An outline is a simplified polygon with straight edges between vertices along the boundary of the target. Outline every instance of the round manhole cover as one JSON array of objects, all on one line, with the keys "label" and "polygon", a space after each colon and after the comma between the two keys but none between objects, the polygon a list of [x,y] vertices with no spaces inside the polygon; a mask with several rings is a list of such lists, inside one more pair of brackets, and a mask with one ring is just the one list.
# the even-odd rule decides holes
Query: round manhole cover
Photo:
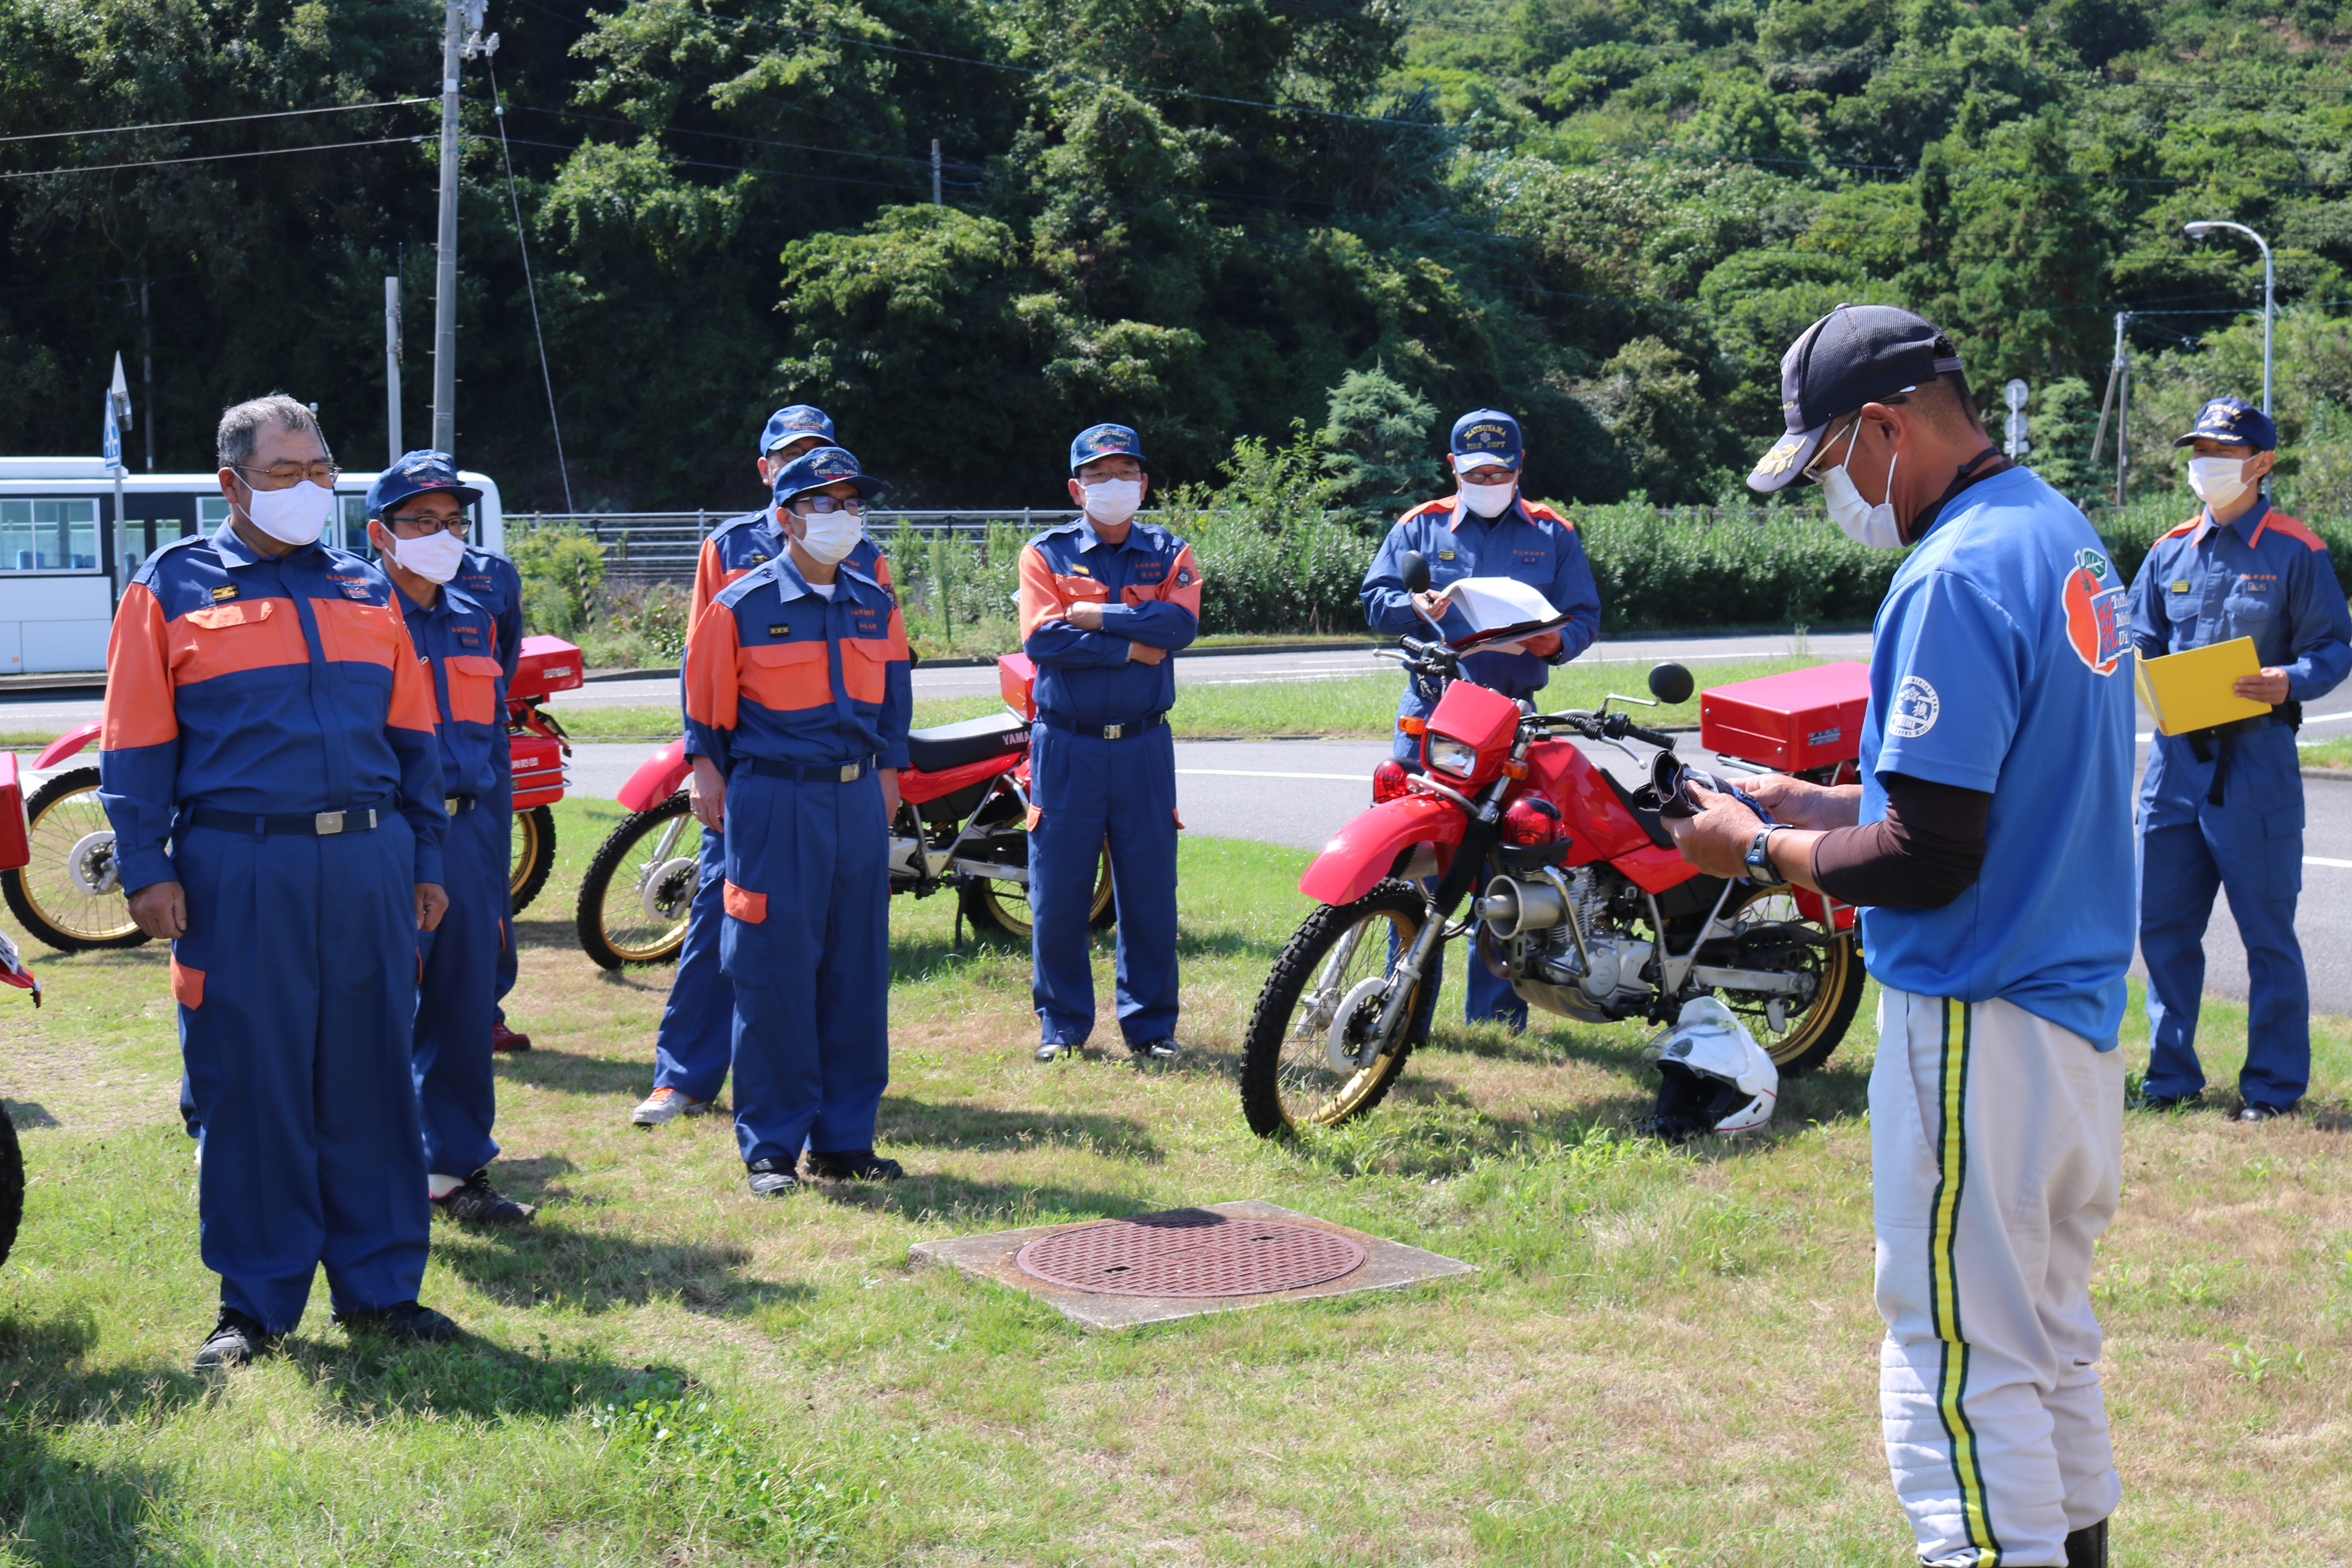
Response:
[{"label": "round manhole cover", "polygon": [[1024,1245],[1013,1260],[1021,1270],[1051,1285],[1081,1292],[1147,1297],[1218,1297],[1258,1294],[1315,1286],[1348,1274],[1366,1262],[1366,1249],[1349,1238],[1312,1227],[1284,1223],[1232,1218],[1200,1209],[1095,1223],[1049,1234]]}]

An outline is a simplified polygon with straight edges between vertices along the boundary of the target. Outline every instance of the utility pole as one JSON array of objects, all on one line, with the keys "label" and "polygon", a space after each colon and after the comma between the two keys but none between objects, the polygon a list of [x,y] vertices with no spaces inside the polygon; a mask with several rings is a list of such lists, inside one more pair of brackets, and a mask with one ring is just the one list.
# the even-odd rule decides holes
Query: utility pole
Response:
[{"label": "utility pole", "polygon": [[385,366],[388,431],[388,468],[404,454],[401,374],[402,347],[401,279],[396,275],[384,278]]},{"label": "utility pole", "polygon": [[2117,423],[2118,450],[2115,505],[2122,507],[2127,469],[2127,416],[2129,369],[2126,327],[2131,312],[2118,312],[2115,318],[2115,347],[2106,390],[2103,399],[2100,419],[2090,460],[2095,466],[2099,460],[2111,411],[2116,405],[2121,395]]},{"label": "utility pole", "polygon": [[145,470],[152,473],[154,469],[154,399],[152,390],[152,319],[149,309],[149,279],[142,277],[141,284],[141,309],[142,333],[142,396],[149,412],[143,425],[145,453]]},{"label": "utility pole", "polygon": [[931,138],[930,148],[930,169],[931,200],[934,206],[942,205],[941,190],[941,153],[940,139]]},{"label": "utility pole", "polygon": [[439,205],[437,240],[432,439],[434,448],[454,455],[457,316],[457,210],[459,144],[459,64],[466,24],[470,18],[478,28],[482,0],[446,0]]}]

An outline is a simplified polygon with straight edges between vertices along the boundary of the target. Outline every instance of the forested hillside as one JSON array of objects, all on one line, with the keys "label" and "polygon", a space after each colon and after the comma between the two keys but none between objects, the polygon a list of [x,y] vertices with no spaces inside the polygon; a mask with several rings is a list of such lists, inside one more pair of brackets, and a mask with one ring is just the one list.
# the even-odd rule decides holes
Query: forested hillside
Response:
[{"label": "forested hillside", "polygon": [[[1213,481],[1237,437],[1327,427],[1352,500],[1411,492],[1433,480],[1433,442],[1459,408],[1496,402],[1527,421],[1537,492],[1574,500],[1717,500],[1778,426],[1776,357],[1794,330],[1840,300],[1903,301],[1953,330],[1988,400],[2013,374],[2036,386],[2036,464],[2078,495],[2098,488],[2084,461],[2121,310],[2141,373],[2131,422],[2142,484],[2174,483],[2163,439],[2209,392],[2259,393],[2261,260],[2242,238],[2186,239],[2185,219],[2236,218],[2263,232],[2278,255],[2280,411],[2301,461],[2287,493],[2309,511],[2352,507],[2350,7],[2284,0],[2255,9],[2179,0],[491,0],[515,187],[509,191],[483,63],[468,65],[458,446],[524,506],[562,506],[515,224],[525,226],[574,488],[583,507],[692,505],[740,498],[751,427],[780,399],[820,400],[902,503],[1052,504],[1069,430],[1104,416],[1140,425],[1166,478]],[[439,5],[419,0],[0,0],[0,451],[92,451],[111,355],[153,352],[159,467],[203,467],[219,405],[275,384],[317,401],[346,462],[373,464],[383,447],[382,276],[405,279],[409,438],[427,431],[436,108],[433,102],[89,136],[48,132],[378,103],[437,89]],[[931,139],[942,146],[944,205],[930,205]]]}]

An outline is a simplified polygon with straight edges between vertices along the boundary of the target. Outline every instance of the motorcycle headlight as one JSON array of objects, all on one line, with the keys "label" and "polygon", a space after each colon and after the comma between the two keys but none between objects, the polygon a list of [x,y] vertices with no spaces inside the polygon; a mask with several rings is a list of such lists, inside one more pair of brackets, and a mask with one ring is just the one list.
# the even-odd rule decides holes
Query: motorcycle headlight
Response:
[{"label": "motorcycle headlight", "polygon": [[1477,752],[1474,746],[1435,731],[1427,734],[1427,754],[1429,766],[1433,770],[1462,778],[1468,778],[1476,768]]}]

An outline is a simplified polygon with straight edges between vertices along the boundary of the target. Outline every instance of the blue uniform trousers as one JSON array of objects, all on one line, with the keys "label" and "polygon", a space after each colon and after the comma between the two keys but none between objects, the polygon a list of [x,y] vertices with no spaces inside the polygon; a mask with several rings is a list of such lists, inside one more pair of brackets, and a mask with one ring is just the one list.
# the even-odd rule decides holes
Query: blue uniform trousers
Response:
[{"label": "blue uniform trousers", "polygon": [[426,1259],[430,1206],[409,1061],[416,994],[413,834],[404,819],[386,809],[376,829],[321,837],[240,833],[190,826],[177,833],[173,865],[187,896],[189,931],[172,945],[184,1059],[206,1154],[199,1176],[200,1247],[205,1264],[223,1277],[222,1301],[278,1333],[297,1326],[321,1262],[337,1310],[379,1309],[416,1298]]},{"label": "blue uniform trousers", "polygon": [[499,949],[495,970],[493,1017],[496,1022],[505,1021],[503,1000],[516,985],[519,971],[519,958],[514,929],[515,912],[510,893],[512,860],[512,784],[503,767],[497,801],[486,812],[496,824],[498,862],[502,887],[509,890],[502,896],[506,939]]},{"label": "blue uniform trousers", "polygon": [[[1469,949],[1464,1021],[1472,1024],[1498,1019],[1516,1031],[1524,1031],[1528,1018],[1528,1005],[1516,994],[1508,981],[1494,974],[1475,952],[1475,939]],[[1397,759],[1414,773],[1423,772],[1420,738],[1399,733],[1396,751]],[[1426,982],[1427,994],[1433,995],[1443,986],[1445,948],[1442,943],[1433,955]],[[1395,955],[1396,944],[1392,937],[1390,943],[1391,960]],[[1481,887],[1473,890],[1474,900],[1484,890]],[[1433,879],[1427,885],[1433,889],[1436,882]]]},{"label": "blue uniform trousers", "polygon": [[870,1150],[879,1102],[887,1080],[888,895],[887,826],[879,782],[870,771],[850,784],[774,779],[739,766],[726,794],[726,904],[719,942],[720,968],[734,988],[732,1057],[738,1142],[743,1160],[795,1160],[804,1144],[820,1154]]},{"label": "blue uniform trousers", "polygon": [[1130,1046],[1172,1037],[1179,1011],[1177,952],[1177,825],[1172,732],[1165,723],[1136,736],[1109,741],[1039,722],[1032,727],[1032,800],[1042,813],[1029,837],[1030,905],[1033,925],[1033,997],[1045,1042],[1076,1047],[1087,1042],[1095,1023],[1095,1004],[1088,935],[1088,914],[1105,841],[1108,845],[1118,919],[1115,972],[1118,1015],[1123,1037]]},{"label": "blue uniform trousers", "polygon": [[511,944],[506,921],[510,905],[506,877],[508,840],[502,818],[491,809],[468,809],[453,816],[444,844],[444,887],[451,902],[436,931],[415,933],[420,962],[419,998],[415,1018],[413,1073],[427,1172],[463,1178],[487,1165],[499,1152],[491,1135],[496,1099],[490,1033],[499,959]]},{"label": "blue uniform trousers", "polygon": [[2262,811],[2226,806],[2203,808],[2196,822],[2142,830],[2139,942],[2147,970],[2151,1057],[2144,1092],[2167,1097],[2200,1090],[2206,1081],[2193,1045],[2205,969],[2202,942],[2217,889],[2225,888],[2247,954],[2251,994],[2247,1053],[2239,1080],[2246,1101],[2291,1109],[2305,1091],[2309,1068],[2309,997],[2305,964],[2293,921],[2302,879],[2301,810]]},{"label": "blue uniform trousers", "polygon": [[714,1100],[726,1080],[733,1047],[735,987],[721,968],[719,952],[726,863],[724,833],[703,827],[698,854],[698,877],[672,984],[656,1031],[655,1088],[671,1088],[696,1100]]}]

